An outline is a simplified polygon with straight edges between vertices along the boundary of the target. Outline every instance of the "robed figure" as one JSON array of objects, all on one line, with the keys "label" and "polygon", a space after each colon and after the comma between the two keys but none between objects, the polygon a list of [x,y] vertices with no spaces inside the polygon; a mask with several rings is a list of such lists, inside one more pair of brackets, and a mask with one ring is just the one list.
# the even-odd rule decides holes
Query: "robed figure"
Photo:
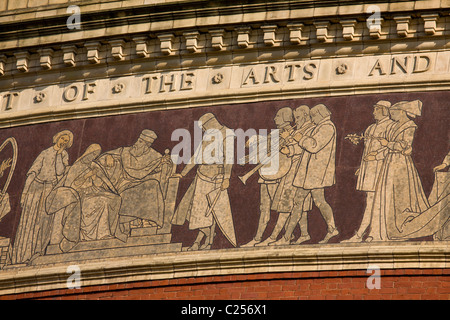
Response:
[{"label": "robed figure", "polygon": [[354,174],[358,176],[355,189],[366,193],[366,206],[360,226],[354,235],[348,239],[341,242],[363,242],[363,236],[368,228],[376,228],[370,225],[375,195],[376,186],[382,167],[386,149],[380,142],[381,138],[385,139],[387,130],[393,123],[389,116],[389,109],[391,105],[390,101],[381,100],[373,105],[373,114],[375,122],[368,127],[362,137],[355,134],[347,135],[346,139],[349,139],[352,143],[356,145],[362,140],[364,141],[364,148],[360,166]]},{"label": "robed figure", "polygon": [[[140,226],[153,226],[162,227],[164,223],[164,199],[162,186],[167,180],[171,173],[172,167],[172,163],[169,154],[163,155],[151,147],[153,143],[157,138],[156,133],[148,129],[143,131],[134,145],[127,147],[123,147],[103,153],[95,162],[106,174],[116,193],[120,195],[122,202],[120,210],[120,227],[123,234],[128,235],[131,227],[130,223],[136,223]],[[169,168],[169,171],[162,168]]]},{"label": "robed figure", "polygon": [[47,198],[46,203],[47,215],[55,215],[51,239],[51,244],[58,244],[62,252],[66,252],[73,248],[80,241],[98,240],[111,238],[116,235],[121,199],[114,191],[103,171],[99,168],[93,165],[93,161],[101,154],[101,147],[95,143],[88,147],[83,155],[77,159]]},{"label": "robed figure", "polygon": [[213,114],[207,113],[198,120],[205,133],[201,143],[190,161],[183,169],[179,177],[185,177],[193,168],[197,166],[196,176],[184,195],[175,212],[173,218],[172,223],[178,225],[183,225],[185,221],[189,221],[189,230],[198,230],[197,236],[193,244],[188,250],[199,250],[210,249],[213,241],[216,224],[233,246],[236,246],[236,239],[228,192],[229,182],[231,174],[232,164],[226,163],[226,144],[227,139],[234,139],[234,136],[229,136],[230,130],[219,123]]},{"label": "robed figure", "polygon": [[72,146],[73,140],[73,134],[67,129],[56,134],[53,138],[53,146],[41,152],[33,163],[28,172],[20,203],[22,208],[22,213],[12,249],[11,260],[11,264],[26,263],[35,257],[44,254],[50,240],[53,221],[53,216],[46,213],[45,202],[47,197],[61,178],[63,177],[69,164],[69,157],[66,150]]},{"label": "robed figure", "polygon": [[381,144],[386,148],[385,155],[375,193],[371,225],[380,225],[373,228],[369,235],[374,241],[404,240],[432,235],[441,229],[443,224],[448,220],[449,210],[442,209],[430,210],[430,205],[424,193],[420,178],[411,156],[414,137],[417,126],[411,119],[421,115],[422,109],[422,101],[417,100],[413,101],[402,101],[390,107],[390,115],[393,122],[387,130],[386,139],[380,139]]},{"label": "robed figure", "polygon": [[99,145],[91,145],[86,151],[74,164],[65,177],[47,200],[47,214],[55,214],[63,212],[59,225],[55,223],[52,238],[53,243],[59,243],[60,248],[64,253],[70,250],[80,241],[84,241],[108,239],[113,237],[125,242],[130,232],[131,222],[138,221],[143,226],[153,226],[162,227],[164,222],[164,201],[160,181],[172,173],[161,169],[172,164],[169,156],[163,156],[150,147],[156,138],[156,134],[150,130],[144,130],[134,145],[117,149],[101,154],[101,149]]},{"label": "robed figure", "polygon": [[[450,213],[449,203],[450,187],[450,171],[442,171],[450,166],[450,151],[444,159],[442,163],[434,168],[433,170],[435,174],[435,179],[432,190],[428,198],[431,208],[436,208],[441,212],[445,210]],[[442,220],[439,224],[443,227],[438,231],[433,236],[435,240],[450,240],[450,220],[448,216],[443,216]]]}]

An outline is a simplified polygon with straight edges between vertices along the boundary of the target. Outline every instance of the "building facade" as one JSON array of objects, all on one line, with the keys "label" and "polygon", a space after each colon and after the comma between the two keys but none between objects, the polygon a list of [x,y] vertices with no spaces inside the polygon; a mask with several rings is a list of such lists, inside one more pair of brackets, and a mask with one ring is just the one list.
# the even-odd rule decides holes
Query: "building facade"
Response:
[{"label": "building facade", "polygon": [[449,299],[449,219],[450,103],[450,1],[281,1],[5,0],[0,3],[0,198],[0,293],[3,298],[140,299]]}]

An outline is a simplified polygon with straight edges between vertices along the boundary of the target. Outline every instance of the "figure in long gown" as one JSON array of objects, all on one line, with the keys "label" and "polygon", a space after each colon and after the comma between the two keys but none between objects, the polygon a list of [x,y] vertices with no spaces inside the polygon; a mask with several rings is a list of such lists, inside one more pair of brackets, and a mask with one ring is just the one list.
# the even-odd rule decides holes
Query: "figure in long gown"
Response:
[{"label": "figure in long gown", "polygon": [[53,138],[53,146],[41,152],[32,165],[27,174],[27,179],[23,191],[21,201],[22,211],[11,254],[11,264],[27,263],[36,256],[44,254],[47,246],[50,241],[53,216],[47,214],[45,208],[45,202],[47,197],[54,187],[65,173],[68,166],[69,157],[66,149],[70,148],[73,142],[73,134],[67,129],[56,134]]},{"label": "figure in long gown", "polygon": [[431,235],[435,233],[441,228],[440,222],[448,213],[448,209],[435,214],[429,210],[430,206],[422,187],[421,181],[411,156],[414,137],[417,125],[410,119],[421,115],[422,107],[422,101],[416,100],[411,102],[405,101],[399,102],[391,107],[390,112],[393,122],[387,130],[386,139],[380,139],[380,143],[385,147],[385,157],[377,183],[371,225],[380,227],[372,227],[369,237],[374,241],[404,240]]}]

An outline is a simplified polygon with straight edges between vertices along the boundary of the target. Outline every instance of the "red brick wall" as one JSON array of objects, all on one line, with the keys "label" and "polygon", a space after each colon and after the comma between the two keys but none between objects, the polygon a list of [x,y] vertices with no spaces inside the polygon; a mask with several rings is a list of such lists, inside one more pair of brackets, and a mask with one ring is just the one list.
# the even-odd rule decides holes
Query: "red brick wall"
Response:
[{"label": "red brick wall", "polygon": [[118,284],[84,287],[72,290],[66,289],[4,296],[0,299],[86,299],[93,300],[124,299],[129,300],[168,299],[172,300],[179,299],[187,300],[192,299],[227,300],[232,299],[261,300],[284,299],[298,299],[302,300],[311,299],[351,299],[362,300],[387,299],[424,300],[428,299],[439,300],[450,300],[450,269],[399,269],[397,270],[381,270],[380,289],[368,289],[366,285],[369,275],[365,271],[333,271],[311,272],[275,273],[185,278],[165,280],[134,282]]}]

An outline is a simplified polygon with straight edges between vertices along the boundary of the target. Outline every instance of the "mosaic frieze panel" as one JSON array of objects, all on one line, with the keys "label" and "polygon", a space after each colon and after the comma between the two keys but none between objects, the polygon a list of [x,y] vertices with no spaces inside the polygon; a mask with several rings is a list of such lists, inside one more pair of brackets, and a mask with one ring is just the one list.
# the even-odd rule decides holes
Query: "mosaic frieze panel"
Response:
[{"label": "mosaic frieze panel", "polygon": [[448,172],[450,161],[448,92],[370,95],[298,99],[173,110],[64,121],[5,129],[0,132],[0,181],[2,190],[0,204],[1,266],[5,269],[28,265],[32,266],[98,259],[150,255],[167,252],[209,250],[274,246],[296,246],[299,250],[306,244],[383,243],[389,245],[396,241],[445,241],[449,239]]}]

